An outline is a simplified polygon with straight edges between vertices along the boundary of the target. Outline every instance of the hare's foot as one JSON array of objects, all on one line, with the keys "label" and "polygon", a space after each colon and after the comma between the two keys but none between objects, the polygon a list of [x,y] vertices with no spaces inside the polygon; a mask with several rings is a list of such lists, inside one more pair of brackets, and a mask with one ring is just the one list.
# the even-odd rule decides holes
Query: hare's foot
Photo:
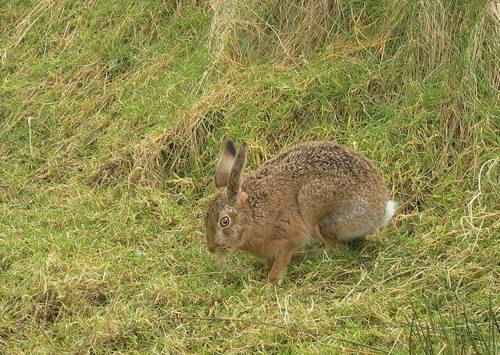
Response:
[{"label": "hare's foot", "polygon": [[293,256],[294,252],[293,250],[285,250],[274,257],[273,265],[267,277],[268,281],[274,283],[279,282],[288,269],[288,265]]}]

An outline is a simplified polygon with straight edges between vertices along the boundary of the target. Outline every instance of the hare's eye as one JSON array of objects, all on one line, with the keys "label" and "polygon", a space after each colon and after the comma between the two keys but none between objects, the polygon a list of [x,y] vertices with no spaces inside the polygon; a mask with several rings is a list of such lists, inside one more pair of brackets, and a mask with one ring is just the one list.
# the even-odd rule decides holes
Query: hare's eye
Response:
[{"label": "hare's eye", "polygon": [[224,228],[225,227],[229,226],[229,225],[231,222],[230,218],[227,216],[225,216],[221,218],[219,222],[220,226]]}]

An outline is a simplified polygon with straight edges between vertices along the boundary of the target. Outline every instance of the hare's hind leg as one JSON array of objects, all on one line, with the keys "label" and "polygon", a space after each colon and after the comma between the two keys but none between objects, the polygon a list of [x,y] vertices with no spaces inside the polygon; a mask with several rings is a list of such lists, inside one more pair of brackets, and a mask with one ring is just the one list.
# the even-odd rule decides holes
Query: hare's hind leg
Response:
[{"label": "hare's hind leg", "polygon": [[304,221],[319,224],[319,234],[317,225],[313,228],[313,234],[318,235],[322,241],[345,242],[363,238],[374,232],[391,218],[394,213],[395,207],[394,202],[390,201],[386,202],[376,193],[371,193],[364,191],[339,190],[338,183],[333,180],[318,179],[308,183],[301,188],[298,197],[298,202]]},{"label": "hare's hind leg", "polygon": [[363,239],[368,235],[375,233],[382,224],[384,216],[383,212],[371,208],[365,209],[357,207],[350,209],[345,207],[341,210],[337,210],[321,220],[319,227],[322,235],[327,238],[334,238],[338,241],[343,242],[348,242],[359,239]]},{"label": "hare's hind leg", "polygon": [[338,216],[332,215],[323,219],[320,223],[320,230],[322,235],[325,239],[334,241],[335,242],[347,242],[352,241],[358,239],[362,239],[368,235],[372,233],[373,229],[366,226],[361,223],[356,223],[352,221],[348,223],[344,223],[338,220]]},{"label": "hare's hind leg", "polygon": [[362,202],[362,200],[357,199],[344,204],[342,208],[338,208],[320,222],[320,230],[323,235],[334,235],[337,240],[344,242],[348,242],[359,239],[362,239],[367,236],[375,233],[378,229],[387,225],[397,209],[397,203],[391,200],[385,201],[386,202],[374,200],[367,202]]},{"label": "hare's hind leg", "polygon": [[319,241],[324,247],[331,248],[335,248],[339,247],[339,242],[336,238],[335,234],[335,230],[324,226],[320,223],[321,224],[317,224],[314,228],[313,238]]}]

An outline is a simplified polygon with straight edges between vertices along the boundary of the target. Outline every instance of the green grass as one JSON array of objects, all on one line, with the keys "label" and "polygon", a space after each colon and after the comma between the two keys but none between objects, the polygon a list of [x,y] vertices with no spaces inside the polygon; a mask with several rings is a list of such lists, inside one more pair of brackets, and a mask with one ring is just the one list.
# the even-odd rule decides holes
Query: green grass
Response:
[{"label": "green grass", "polygon": [[[262,2],[229,1],[221,4],[190,1],[139,2],[7,1],[0,6],[0,344],[1,354],[216,353],[306,354],[500,354],[500,43],[500,11],[488,1],[382,1],[282,2],[269,0]],[[401,207],[393,224],[357,248],[317,250],[296,259],[281,286],[268,285],[262,263],[247,254],[236,254],[220,264],[204,247],[202,219],[205,205],[214,190],[212,179],[220,143],[225,136],[250,143],[249,169],[255,167],[290,143],[327,137],[360,151],[377,162]]]}]

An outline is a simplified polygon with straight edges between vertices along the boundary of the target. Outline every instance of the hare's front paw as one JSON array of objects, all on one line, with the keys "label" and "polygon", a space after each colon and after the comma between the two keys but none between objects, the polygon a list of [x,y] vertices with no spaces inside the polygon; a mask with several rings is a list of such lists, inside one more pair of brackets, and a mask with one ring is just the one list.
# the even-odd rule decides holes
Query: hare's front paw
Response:
[{"label": "hare's front paw", "polygon": [[269,283],[280,285],[282,283],[283,279],[283,274],[285,273],[281,272],[280,274],[274,273],[271,271],[268,275],[267,279]]},{"label": "hare's front paw", "polygon": [[287,250],[287,251],[276,256],[273,261],[271,269],[268,275],[268,281],[272,283],[279,283],[282,279],[287,270],[290,261],[293,255],[293,250]]}]

